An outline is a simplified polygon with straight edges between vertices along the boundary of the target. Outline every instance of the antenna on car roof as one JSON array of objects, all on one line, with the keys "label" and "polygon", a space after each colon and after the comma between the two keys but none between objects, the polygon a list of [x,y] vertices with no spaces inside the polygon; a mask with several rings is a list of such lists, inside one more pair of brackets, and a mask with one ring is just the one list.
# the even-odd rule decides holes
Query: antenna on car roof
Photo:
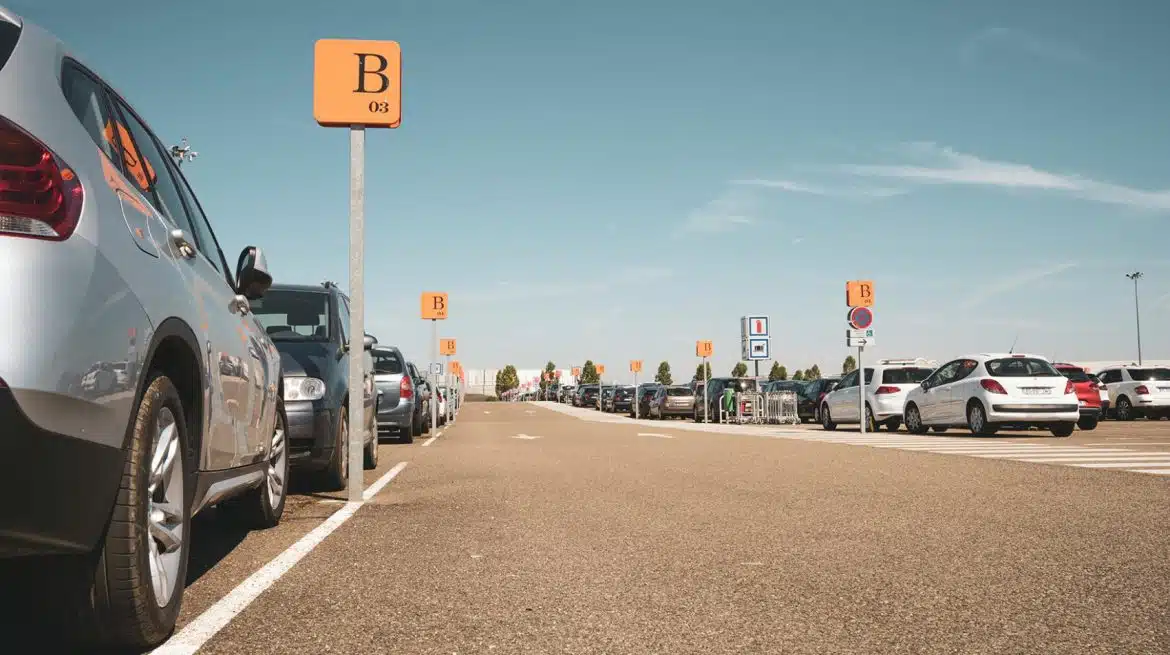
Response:
[{"label": "antenna on car roof", "polygon": [[1009,354],[1013,354],[1014,352],[1015,345],[1017,344],[1019,335],[1017,331],[1011,347],[1009,350]]}]

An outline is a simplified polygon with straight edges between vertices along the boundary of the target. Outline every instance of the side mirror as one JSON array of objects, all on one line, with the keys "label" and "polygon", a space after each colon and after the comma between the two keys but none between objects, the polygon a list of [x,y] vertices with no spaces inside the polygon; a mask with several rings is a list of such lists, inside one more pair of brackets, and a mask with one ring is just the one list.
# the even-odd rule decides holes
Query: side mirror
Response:
[{"label": "side mirror", "polygon": [[236,289],[238,293],[248,300],[258,299],[264,295],[271,285],[273,281],[268,269],[264,255],[258,247],[248,246],[243,249],[238,259],[236,270]]},{"label": "side mirror", "polygon": [[372,347],[378,343],[377,338],[369,334],[365,334],[363,340],[363,344],[364,350],[368,351],[372,349]]}]

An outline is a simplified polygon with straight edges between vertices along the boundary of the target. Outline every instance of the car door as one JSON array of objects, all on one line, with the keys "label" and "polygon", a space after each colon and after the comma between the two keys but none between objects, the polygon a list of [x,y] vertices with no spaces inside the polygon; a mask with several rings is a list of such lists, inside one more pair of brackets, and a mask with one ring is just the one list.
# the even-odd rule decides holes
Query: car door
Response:
[{"label": "car door", "polygon": [[855,370],[844,377],[836,389],[825,397],[830,410],[830,417],[837,423],[857,421],[857,387],[859,376],[859,372]]},{"label": "car door", "polygon": [[229,282],[225,263],[213,239],[202,242],[192,220],[176,178],[173,163],[160,142],[124,101],[114,96],[115,120],[121,120],[117,134],[130,173],[129,181],[161,217],[169,233],[151,236],[160,246],[160,254],[169,259],[186,281],[197,308],[197,325],[191,325],[206,351],[208,389],[205,394],[204,438],[201,469],[226,469],[252,462],[263,456],[263,450],[250,438],[252,386],[248,376],[257,373],[243,364],[249,359],[247,334],[251,331],[244,323],[235,301],[236,291]]},{"label": "car door", "polygon": [[951,389],[948,384],[953,378],[959,366],[959,360],[954,360],[942,366],[927,378],[925,391],[919,397],[919,409],[923,424],[928,425],[945,425],[948,421],[947,412],[950,399]]},{"label": "car door", "polygon": [[955,370],[946,384],[947,394],[945,399],[946,403],[942,411],[943,420],[948,424],[955,425],[965,425],[967,420],[966,414],[968,401],[975,393],[975,388],[980,384],[978,375],[973,375],[978,367],[978,361],[967,359],[957,361]]}]

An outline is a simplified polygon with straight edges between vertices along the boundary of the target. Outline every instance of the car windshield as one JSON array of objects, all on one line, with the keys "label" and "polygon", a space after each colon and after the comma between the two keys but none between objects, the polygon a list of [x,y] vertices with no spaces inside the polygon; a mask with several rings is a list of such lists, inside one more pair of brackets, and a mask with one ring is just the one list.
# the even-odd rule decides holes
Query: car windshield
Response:
[{"label": "car windshield", "polygon": [[1170,381],[1170,368],[1132,369],[1127,369],[1133,381]]},{"label": "car windshield", "polygon": [[372,369],[374,374],[379,375],[403,374],[404,370],[404,364],[402,360],[396,353],[387,351],[371,351],[373,362]]},{"label": "car windshield", "polygon": [[1091,381],[1091,377],[1081,369],[1073,367],[1057,367],[1058,372],[1074,382],[1082,382]]},{"label": "car windshield", "polygon": [[994,377],[1056,377],[1061,376],[1048,361],[1036,358],[1020,357],[1012,357],[986,361],[985,366],[989,374]]},{"label": "car windshield", "polygon": [[727,388],[742,392],[756,391],[758,389],[756,379],[739,378],[728,381]]},{"label": "car windshield", "polygon": [[691,390],[686,387],[671,387],[667,389],[667,396],[691,396],[692,394]]},{"label": "car windshield", "polygon": [[928,377],[934,369],[913,367],[902,368],[885,369],[882,374],[882,380],[883,384],[916,384],[920,383]]},{"label": "car windshield", "polygon": [[304,291],[275,289],[269,291],[262,297],[250,301],[250,309],[273,341],[326,341],[330,339],[329,293],[322,291]]}]

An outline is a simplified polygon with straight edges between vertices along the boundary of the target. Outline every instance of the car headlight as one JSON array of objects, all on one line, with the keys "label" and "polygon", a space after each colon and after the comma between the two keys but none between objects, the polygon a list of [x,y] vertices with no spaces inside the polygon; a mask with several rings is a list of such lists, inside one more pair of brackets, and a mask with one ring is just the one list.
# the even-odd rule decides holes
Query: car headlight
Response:
[{"label": "car headlight", "polygon": [[309,377],[298,376],[284,378],[284,398],[285,402],[319,400],[325,395],[326,385],[321,379]]}]

